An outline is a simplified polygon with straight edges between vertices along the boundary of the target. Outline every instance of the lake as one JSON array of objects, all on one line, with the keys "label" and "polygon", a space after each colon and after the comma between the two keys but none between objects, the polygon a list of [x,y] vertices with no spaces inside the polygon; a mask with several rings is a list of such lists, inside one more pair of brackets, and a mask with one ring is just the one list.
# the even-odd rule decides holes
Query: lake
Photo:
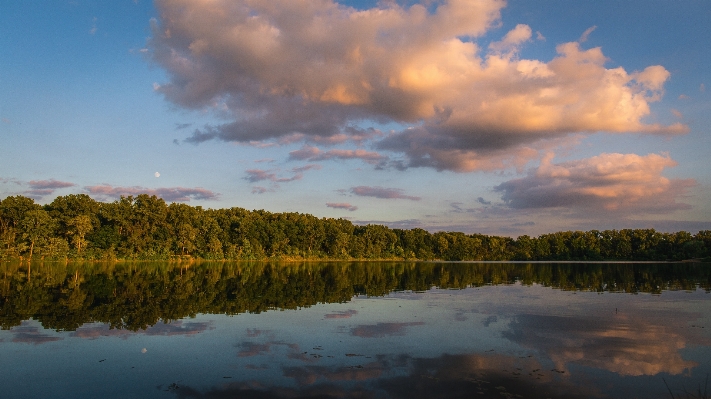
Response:
[{"label": "lake", "polygon": [[698,263],[454,263],[440,262],[164,263],[118,263],[0,263],[0,397],[5,398],[307,398],[672,398],[687,398],[685,391],[698,396],[711,372],[711,265]]}]

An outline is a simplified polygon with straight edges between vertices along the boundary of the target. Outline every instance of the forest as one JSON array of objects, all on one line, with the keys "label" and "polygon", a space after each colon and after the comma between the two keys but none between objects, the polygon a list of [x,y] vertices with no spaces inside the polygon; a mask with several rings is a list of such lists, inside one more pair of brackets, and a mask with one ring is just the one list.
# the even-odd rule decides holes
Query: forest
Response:
[{"label": "forest", "polygon": [[393,229],[377,224],[357,225],[345,219],[322,218],[300,213],[274,213],[262,210],[247,210],[242,208],[210,209],[179,203],[168,204],[161,198],[144,194],[123,197],[113,202],[99,202],[84,194],[58,196],[47,205],[36,204],[33,199],[19,195],[6,197],[0,203],[0,260],[174,260],[187,259],[223,260],[406,260],[481,261],[603,261],[607,260],[674,261],[693,259],[708,260],[711,255],[711,231],[663,233],[650,229],[567,231],[531,237],[524,235],[517,238],[455,232],[431,232],[421,229]]},{"label": "forest", "polygon": [[73,331],[90,322],[108,323],[112,329],[143,330],[162,321],[166,323],[201,313],[234,315],[242,313],[257,313],[274,309],[296,309],[323,303],[347,303],[356,295],[383,296],[395,291],[425,291],[435,287],[449,289],[520,283],[524,285],[538,284],[558,289],[574,291],[660,294],[668,290],[703,290],[711,293],[711,269],[704,263],[644,263],[640,264],[604,263],[504,263],[372,262],[346,261],[320,262],[216,262],[212,261],[152,262],[61,262],[32,264],[15,261],[0,263],[0,330],[21,325],[22,320],[35,319],[48,329]]}]

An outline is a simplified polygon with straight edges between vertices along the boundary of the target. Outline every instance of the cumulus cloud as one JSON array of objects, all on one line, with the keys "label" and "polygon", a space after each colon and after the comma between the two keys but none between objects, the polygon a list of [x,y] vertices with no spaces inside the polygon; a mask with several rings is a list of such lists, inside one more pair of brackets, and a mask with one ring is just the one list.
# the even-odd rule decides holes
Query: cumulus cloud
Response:
[{"label": "cumulus cloud", "polygon": [[667,155],[651,154],[644,156],[633,154],[608,153],[590,158],[556,164],[552,163],[553,154],[549,153],[542,161],[539,167],[531,170],[525,177],[507,181],[495,187],[495,191],[502,193],[502,198],[510,207],[522,209],[533,208],[568,207],[584,209],[588,211],[612,211],[665,213],[680,209],[689,209],[688,205],[676,201],[690,187],[696,184],[693,180],[671,179],[665,178],[661,174],[665,168],[676,166],[676,162]]},{"label": "cumulus cloud", "polygon": [[[292,137],[319,143],[338,143],[361,134],[348,129],[355,124],[395,122],[412,128],[390,133],[375,147],[405,155],[401,167],[426,167],[463,172],[518,167],[538,157],[538,142],[575,133],[589,133],[598,131],[673,134],[689,130],[684,124],[661,125],[643,121],[650,113],[649,103],[660,99],[669,74],[662,66],[650,66],[642,70],[629,72],[622,67],[606,68],[607,58],[600,48],[583,49],[581,45],[593,29],[588,29],[578,41],[557,45],[557,55],[549,61],[520,58],[518,49],[532,39],[531,27],[521,24],[487,47],[469,39],[483,37],[493,26],[499,26],[504,0],[445,0],[430,8],[422,4],[404,6],[385,1],[373,9],[359,10],[326,0],[305,3],[286,0],[216,1],[160,0],[156,4],[160,17],[154,21],[149,46],[151,60],[166,70],[170,80],[155,87],[170,102],[189,109],[211,109],[232,119],[226,123],[197,129],[187,141],[195,143],[213,139],[249,143]],[[318,152],[324,159],[363,158],[354,153]]]},{"label": "cumulus cloud", "polygon": [[326,203],[326,206],[331,208],[338,209],[345,209],[349,211],[355,211],[359,208],[356,206],[352,205],[348,203]]},{"label": "cumulus cloud", "polygon": [[388,159],[388,157],[375,152],[366,151],[361,149],[351,150],[337,149],[326,151],[322,151],[316,147],[307,145],[298,150],[292,151],[289,153],[290,159],[312,161],[321,161],[333,159],[359,159],[371,164],[378,164]]},{"label": "cumulus cloud", "polygon": [[203,188],[193,188],[175,187],[151,189],[138,186],[126,187],[114,186],[105,184],[103,185],[87,186],[83,188],[87,193],[103,200],[114,199],[118,199],[122,196],[135,196],[141,194],[155,195],[169,202],[188,202],[192,199],[199,200],[214,200],[218,198],[219,194]]},{"label": "cumulus cloud", "polygon": [[361,196],[367,196],[379,198],[384,199],[406,199],[416,201],[418,201],[422,198],[418,197],[405,195],[403,189],[389,188],[380,187],[362,186],[358,186],[350,189],[350,192],[356,195]]}]

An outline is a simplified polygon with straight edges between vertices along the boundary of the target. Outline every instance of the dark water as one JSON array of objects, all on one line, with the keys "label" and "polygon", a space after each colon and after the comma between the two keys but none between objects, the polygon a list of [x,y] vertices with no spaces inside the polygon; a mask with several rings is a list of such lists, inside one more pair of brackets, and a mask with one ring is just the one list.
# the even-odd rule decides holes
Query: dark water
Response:
[{"label": "dark water", "polygon": [[702,391],[711,366],[711,264],[628,264],[351,263],[219,263],[187,264],[147,263],[92,264],[0,264],[0,398],[153,398],[669,398]]}]

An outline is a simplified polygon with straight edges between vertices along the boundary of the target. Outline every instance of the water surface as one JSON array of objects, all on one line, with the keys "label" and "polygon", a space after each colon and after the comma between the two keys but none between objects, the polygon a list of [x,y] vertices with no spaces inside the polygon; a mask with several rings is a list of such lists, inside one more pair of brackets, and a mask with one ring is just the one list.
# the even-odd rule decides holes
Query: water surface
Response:
[{"label": "water surface", "polygon": [[0,265],[0,383],[3,398],[41,397],[172,398],[461,398],[671,398],[666,385],[677,395],[697,390],[711,371],[711,267],[701,264],[579,264],[350,262],[346,263],[223,263],[177,264],[157,263]]}]

